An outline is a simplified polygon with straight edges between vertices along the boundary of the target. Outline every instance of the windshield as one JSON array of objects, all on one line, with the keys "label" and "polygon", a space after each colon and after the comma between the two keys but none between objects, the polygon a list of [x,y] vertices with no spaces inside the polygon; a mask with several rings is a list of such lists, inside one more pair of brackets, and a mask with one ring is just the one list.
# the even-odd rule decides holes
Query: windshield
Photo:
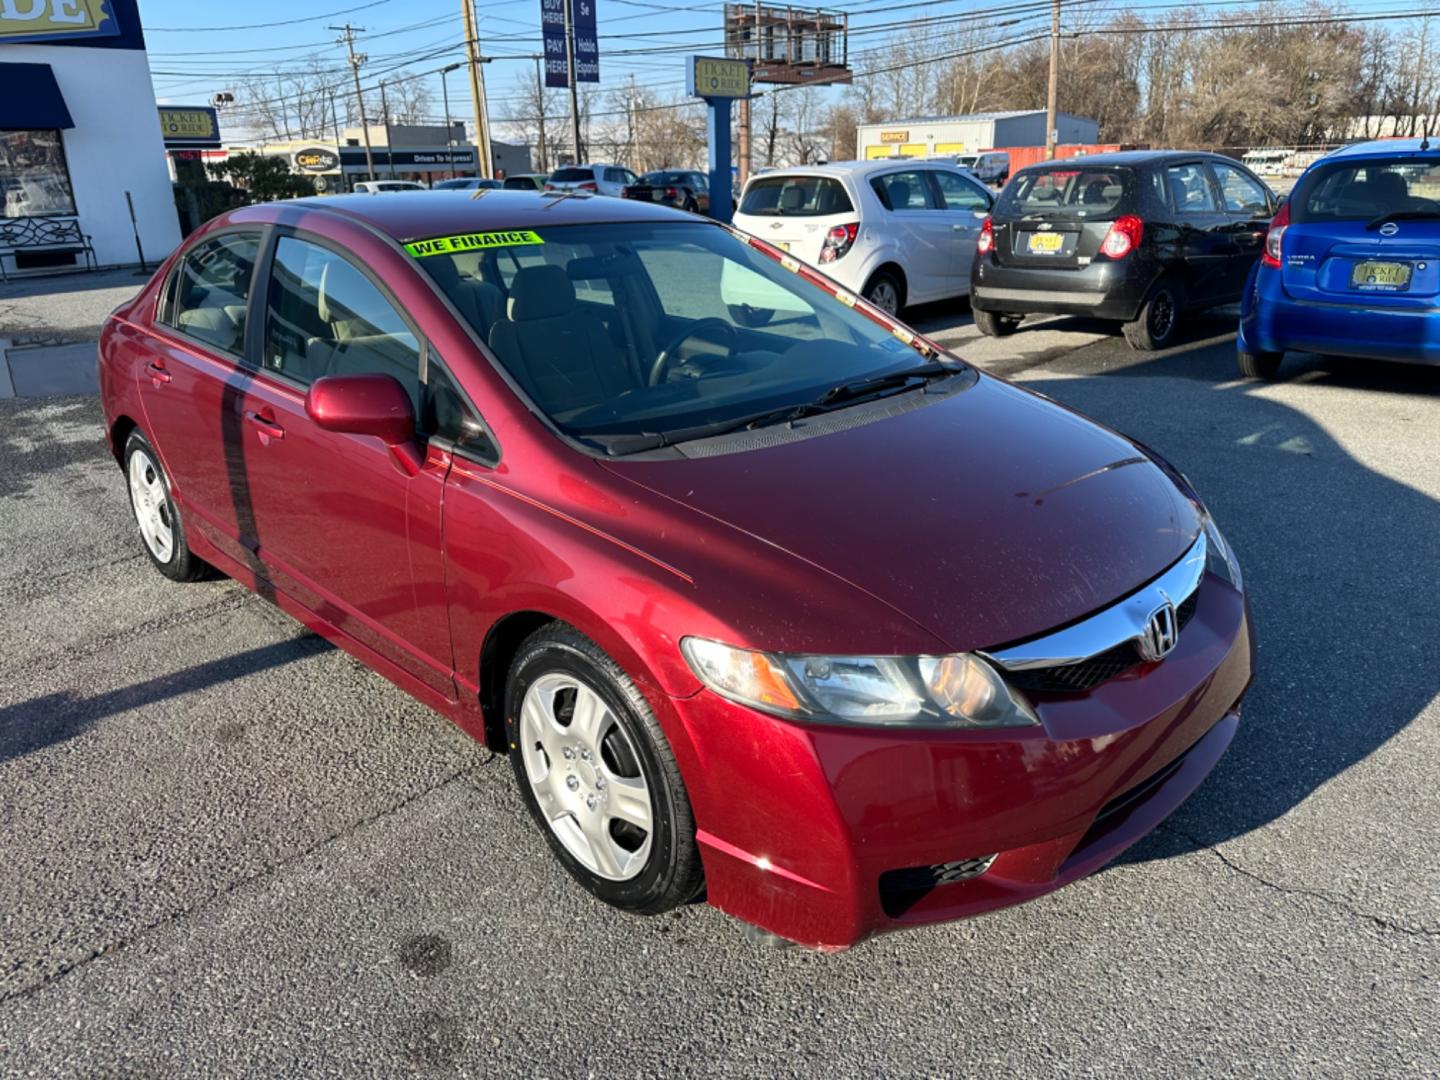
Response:
[{"label": "windshield", "polygon": [[853,212],[852,204],[842,184],[834,178],[817,176],[786,176],[782,177],[763,177],[752,180],[745,192],[739,212],[743,214],[774,216],[819,216]]},{"label": "windshield", "polygon": [[602,445],[606,436],[668,435],[815,401],[836,384],[913,369],[923,356],[890,330],[722,228],[701,222],[565,226],[452,238],[480,248],[457,252],[449,241],[408,245],[416,260],[442,288],[518,384],[563,432]]},{"label": "windshield", "polygon": [[576,182],[591,181],[595,180],[594,170],[588,168],[571,167],[558,169],[549,178],[554,182]]},{"label": "windshield", "polygon": [[1400,213],[1434,214],[1440,218],[1440,160],[1398,156],[1390,159],[1335,163],[1315,169],[1304,181],[1291,202],[1291,224],[1333,221],[1369,221],[1381,215]]},{"label": "windshield", "polygon": [[1134,211],[1137,184],[1134,171],[1128,168],[1078,168],[1072,166],[1041,169],[1026,169],[1002,193],[996,205],[996,214],[1013,217],[1032,216],[1075,218],[1107,218]]}]

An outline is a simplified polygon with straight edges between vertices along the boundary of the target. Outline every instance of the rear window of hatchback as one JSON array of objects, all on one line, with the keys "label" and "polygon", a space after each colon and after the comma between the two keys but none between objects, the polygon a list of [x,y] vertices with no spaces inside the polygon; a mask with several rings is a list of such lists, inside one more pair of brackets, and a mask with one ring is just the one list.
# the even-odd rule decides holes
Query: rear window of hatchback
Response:
[{"label": "rear window of hatchback", "polygon": [[569,183],[591,181],[595,181],[595,170],[589,168],[569,167],[558,169],[551,175],[550,179],[555,182]]},{"label": "rear window of hatchback", "polygon": [[1133,213],[1137,202],[1138,182],[1134,169],[1119,167],[1107,168],[1060,166],[1054,168],[1028,169],[1017,176],[1002,192],[995,209],[997,216],[1016,217],[1112,218],[1122,214]]},{"label": "rear window of hatchback", "polygon": [[1298,224],[1337,221],[1369,221],[1386,214],[1409,211],[1434,211],[1440,219],[1440,158],[1418,159],[1413,156],[1398,156],[1394,158],[1357,161],[1341,161],[1319,166],[1302,180],[1291,200],[1291,223]]},{"label": "rear window of hatchback", "polygon": [[852,203],[842,184],[834,178],[820,176],[761,177],[753,180],[746,189],[739,211],[743,214],[767,216],[820,216],[853,212]]}]

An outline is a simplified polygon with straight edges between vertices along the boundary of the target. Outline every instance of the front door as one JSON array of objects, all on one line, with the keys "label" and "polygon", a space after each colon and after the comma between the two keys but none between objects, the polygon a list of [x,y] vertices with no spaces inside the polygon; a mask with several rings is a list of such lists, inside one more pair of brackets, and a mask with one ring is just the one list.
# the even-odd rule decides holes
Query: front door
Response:
[{"label": "front door", "polygon": [[378,654],[454,700],[449,625],[434,603],[418,599],[443,594],[444,570],[440,541],[441,494],[449,454],[427,454],[419,473],[411,476],[377,438],[322,431],[304,411],[305,391],[313,380],[328,375],[383,373],[396,377],[419,407],[423,345],[414,330],[369,276],[335,249],[287,233],[278,237],[267,276],[259,369],[247,392],[242,417],[247,447],[245,456],[260,560],[277,586]]},{"label": "front door", "polygon": [[937,196],[950,222],[952,249],[950,264],[951,292],[960,293],[968,292],[971,270],[982,225],[992,205],[992,198],[979,183],[947,170],[933,169],[928,172],[935,182]]},{"label": "front door", "polygon": [[1221,207],[1218,194],[1208,169],[1202,161],[1168,165],[1164,172],[1168,195],[1180,233],[1184,303],[1190,307],[1203,306],[1224,299],[1225,283],[1236,250],[1230,231],[1230,220]]},{"label": "front door", "polygon": [[176,267],[157,321],[157,335],[145,342],[146,362],[136,370],[146,429],[151,435],[190,525],[225,554],[253,568],[248,537],[251,527],[244,495],[246,487],[238,394],[249,377],[243,363],[250,292],[263,237],[259,230],[225,232],[194,247]]},{"label": "front door", "polygon": [[951,215],[941,208],[927,175],[931,170],[913,168],[900,171],[888,172],[872,178],[871,185],[883,207],[883,228],[892,230],[902,238],[903,268],[906,275],[906,298],[911,303],[943,297],[957,291],[952,284],[952,252],[954,245]]},{"label": "front door", "polygon": [[1224,298],[1231,301],[1239,298],[1252,266],[1261,254],[1273,211],[1274,197],[1261,181],[1239,166],[1221,162],[1211,162],[1228,220],[1233,246],[1230,264],[1224,285]]}]

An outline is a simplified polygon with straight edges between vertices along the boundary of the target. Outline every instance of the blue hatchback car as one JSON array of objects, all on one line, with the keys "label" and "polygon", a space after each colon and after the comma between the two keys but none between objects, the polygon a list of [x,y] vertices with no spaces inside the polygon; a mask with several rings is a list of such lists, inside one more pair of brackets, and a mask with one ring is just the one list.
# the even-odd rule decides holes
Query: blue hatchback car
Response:
[{"label": "blue hatchback car", "polygon": [[1255,267],[1243,295],[1237,359],[1242,376],[1274,379],[1287,350],[1413,363],[1440,364],[1440,149],[1423,140],[1384,140],[1351,146],[1327,155],[1308,168],[1270,224],[1261,261]]}]

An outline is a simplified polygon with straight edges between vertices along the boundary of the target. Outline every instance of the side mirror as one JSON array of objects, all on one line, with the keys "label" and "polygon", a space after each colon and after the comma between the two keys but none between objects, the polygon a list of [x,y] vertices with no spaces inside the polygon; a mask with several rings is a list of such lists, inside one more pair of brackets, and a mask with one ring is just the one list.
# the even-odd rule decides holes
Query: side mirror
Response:
[{"label": "side mirror", "polygon": [[390,375],[378,374],[323,376],[310,385],[305,398],[306,414],[322,429],[333,432],[370,436],[380,439],[388,448],[413,442],[415,433],[414,409],[409,395],[399,381]]}]

